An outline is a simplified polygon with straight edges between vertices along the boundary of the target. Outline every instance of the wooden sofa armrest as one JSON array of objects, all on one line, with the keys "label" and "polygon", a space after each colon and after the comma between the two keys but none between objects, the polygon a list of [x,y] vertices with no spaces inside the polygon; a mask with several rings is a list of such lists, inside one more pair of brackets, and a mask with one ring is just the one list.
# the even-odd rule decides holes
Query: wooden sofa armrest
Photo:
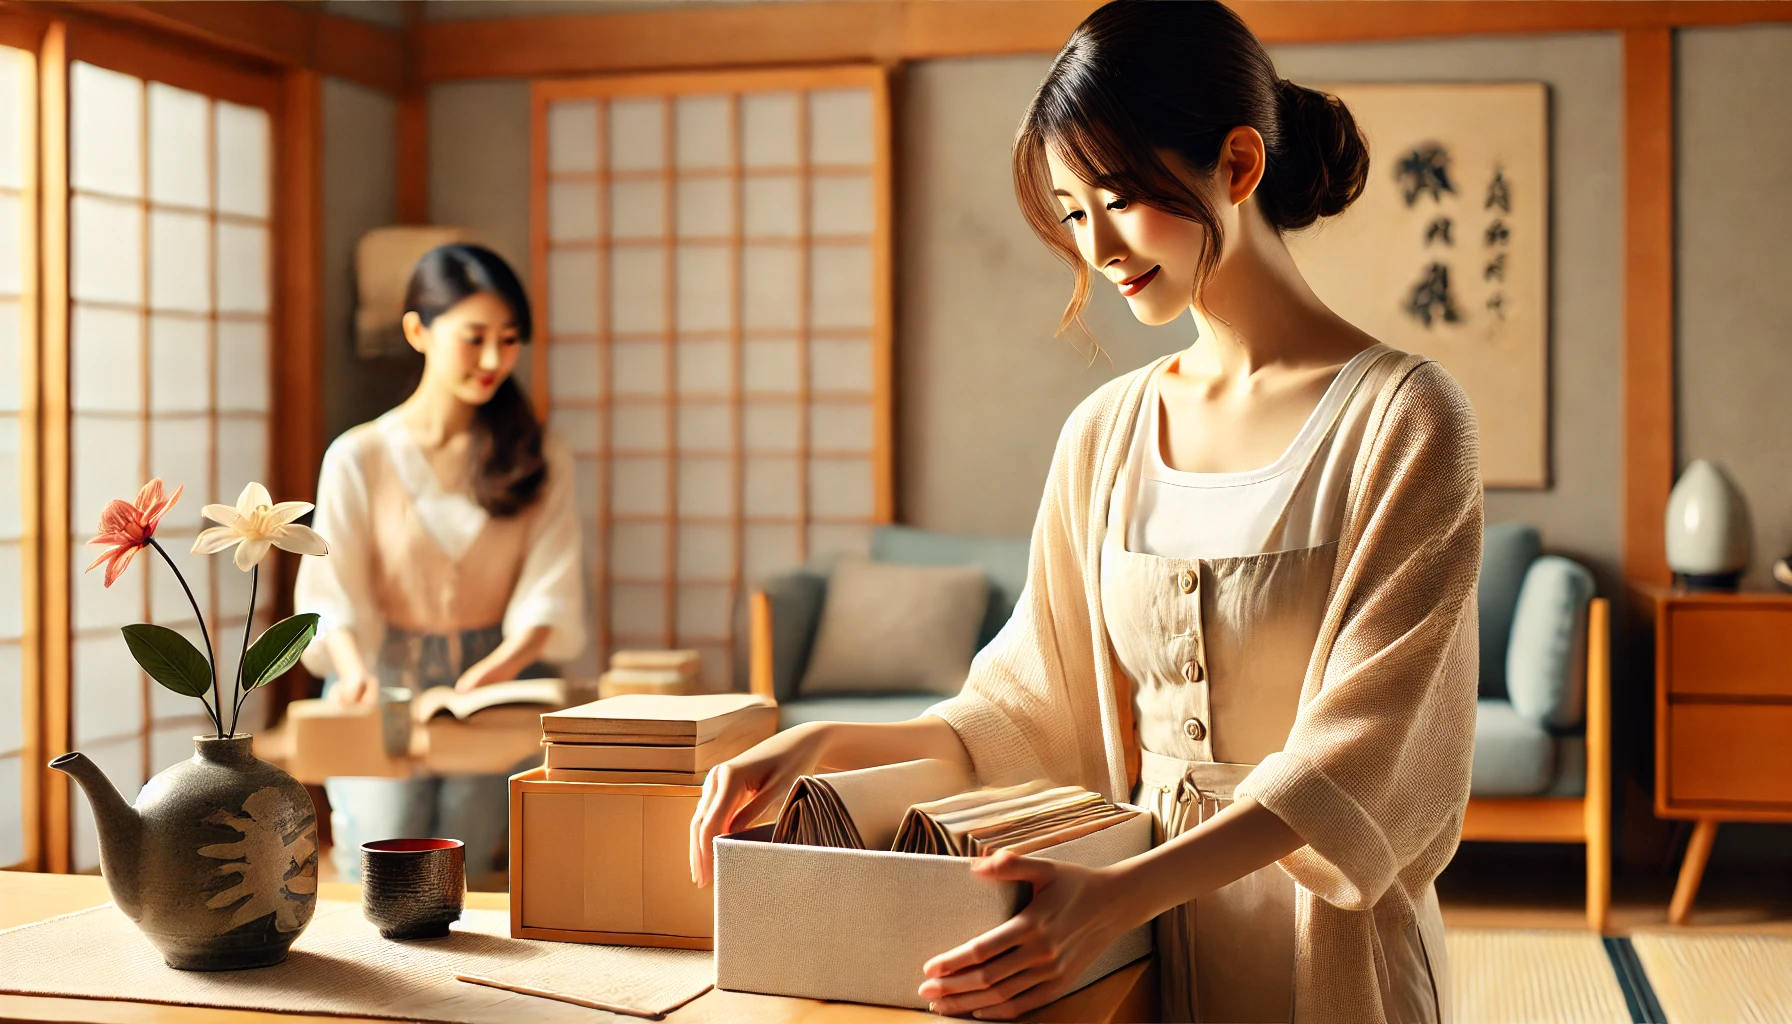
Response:
[{"label": "wooden sofa armrest", "polygon": [[772,610],[770,598],[763,590],[754,589],[749,599],[749,692],[775,698],[773,668]]},{"label": "wooden sofa armrest", "polygon": [[1586,698],[1586,778],[1584,807],[1588,873],[1587,915],[1590,926],[1598,932],[1606,926],[1610,901],[1611,871],[1612,749],[1612,703],[1610,658],[1610,601],[1604,598],[1594,598],[1588,608]]}]

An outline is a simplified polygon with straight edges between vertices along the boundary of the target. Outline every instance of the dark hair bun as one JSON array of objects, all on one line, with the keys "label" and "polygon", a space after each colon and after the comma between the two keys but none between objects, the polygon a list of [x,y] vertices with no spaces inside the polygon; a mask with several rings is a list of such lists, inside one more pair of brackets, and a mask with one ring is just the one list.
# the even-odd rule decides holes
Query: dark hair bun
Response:
[{"label": "dark hair bun", "polygon": [[1368,148],[1351,113],[1337,97],[1281,79],[1277,83],[1279,136],[1269,153],[1264,183],[1264,213],[1272,225],[1284,231],[1306,227],[1318,219],[1339,214],[1358,198],[1365,187],[1369,165]]}]

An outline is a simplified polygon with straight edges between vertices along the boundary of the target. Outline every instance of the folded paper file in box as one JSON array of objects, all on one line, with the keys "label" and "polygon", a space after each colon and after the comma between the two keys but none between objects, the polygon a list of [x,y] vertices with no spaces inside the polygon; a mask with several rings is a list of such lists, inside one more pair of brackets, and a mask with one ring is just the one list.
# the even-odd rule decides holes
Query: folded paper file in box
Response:
[{"label": "folded paper file in box", "polygon": [[964,791],[973,783],[965,769],[947,761],[919,760],[869,769],[801,777],[793,786],[773,829],[773,843],[974,857],[1005,849],[1024,854],[1072,840],[1126,820],[1136,813],[1113,805],[1097,794],[1076,786],[1056,786],[1042,780],[1009,787]]},{"label": "folded paper file in box", "polygon": [[[813,776],[790,794],[804,809],[780,817],[780,822],[715,840],[716,971],[718,988],[813,998],[919,1008],[927,1005],[917,994],[926,961],[997,926],[1024,907],[1029,893],[1020,883],[990,881],[971,874],[972,858],[895,852],[890,849],[909,810],[960,795],[973,783],[962,768],[935,760]],[[1153,840],[1150,814],[1123,803],[1106,827],[1034,849],[1031,856],[1090,866],[1106,866],[1147,851]],[[1150,952],[1149,925],[1124,933],[1078,977],[1072,989],[1084,987]],[[776,827],[791,836],[841,839],[840,847],[771,841]],[[1029,795],[1040,797],[1054,789],[1045,785]]]}]

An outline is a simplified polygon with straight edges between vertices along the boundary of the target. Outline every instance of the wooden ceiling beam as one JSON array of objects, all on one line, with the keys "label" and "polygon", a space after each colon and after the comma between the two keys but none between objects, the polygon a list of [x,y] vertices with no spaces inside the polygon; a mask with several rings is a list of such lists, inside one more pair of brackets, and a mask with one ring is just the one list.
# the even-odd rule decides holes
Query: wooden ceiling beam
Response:
[{"label": "wooden ceiling beam", "polygon": [[126,2],[122,0],[95,0],[83,3],[42,3],[30,5],[46,16],[69,15],[144,26],[283,68],[302,68],[351,81],[395,96],[403,90],[407,77],[407,53],[403,34],[355,19],[330,15],[306,5],[269,2],[245,3],[197,2],[193,0],[154,0],[150,2]]},{"label": "wooden ceiling beam", "polygon": [[[859,62],[889,63],[932,58],[1054,52],[1100,0],[805,0],[632,12],[432,22],[416,26],[414,60],[422,82],[485,77],[530,77],[726,67]],[[1752,0],[1557,0],[1548,3],[1505,0],[1235,0],[1234,6],[1267,44],[1333,43],[1432,37],[1641,30],[1792,20],[1792,3]]]}]

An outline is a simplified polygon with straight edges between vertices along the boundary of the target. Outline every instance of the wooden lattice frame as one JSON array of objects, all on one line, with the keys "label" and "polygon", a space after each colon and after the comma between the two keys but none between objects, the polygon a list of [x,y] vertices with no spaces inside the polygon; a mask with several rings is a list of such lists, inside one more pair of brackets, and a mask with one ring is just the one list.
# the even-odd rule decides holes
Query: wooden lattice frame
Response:
[{"label": "wooden lattice frame", "polygon": [[[664,345],[666,382],[664,397],[615,396],[606,385],[589,405],[601,414],[618,405],[663,403],[666,411],[666,514],[618,515],[610,509],[610,472],[613,458],[662,453],[611,448],[608,428],[601,429],[597,457],[604,475],[596,524],[600,552],[592,587],[596,650],[608,653],[618,639],[667,647],[683,642],[721,645],[728,665],[735,664],[737,638],[731,626],[724,636],[692,636],[678,631],[677,600],[680,584],[726,586],[731,610],[742,600],[748,527],[762,523],[795,525],[799,558],[806,557],[809,526],[833,523],[856,526],[890,522],[894,514],[891,355],[893,331],[891,155],[887,72],[874,66],[624,76],[535,82],[532,109],[531,260],[535,306],[543,315],[550,307],[548,192],[551,181],[567,179],[549,174],[547,118],[550,104],[566,100],[598,99],[598,161],[594,172],[573,177],[589,181],[602,197],[614,181],[658,180],[664,199],[659,235],[637,240],[662,246],[664,293],[660,331],[615,333],[608,323],[611,251],[632,240],[611,235],[612,217],[600,213],[594,286],[598,289],[596,339],[600,364],[608,367],[615,342],[658,342]],[[808,416],[812,404],[869,402],[871,417],[872,513],[867,517],[829,517],[813,515],[808,498],[811,458],[864,457],[863,451],[837,452],[813,443]],[[744,512],[745,408],[760,401],[797,407],[797,449],[788,453],[799,465],[796,513],[788,517],[751,517]],[[814,248],[832,243],[870,247],[872,326],[833,331],[809,324],[811,259]],[[808,95],[811,91],[855,87],[869,90],[873,163],[836,167],[810,163]],[[683,245],[726,246],[731,263],[729,328],[709,331],[679,330],[676,317],[675,262]],[[797,325],[756,332],[743,326],[742,254],[747,246],[793,246],[797,252]],[[797,166],[749,169],[744,163],[740,97],[748,93],[790,91],[797,95]],[[604,158],[608,108],[602,100],[663,97],[661,167],[652,171],[613,170]],[[682,96],[719,94],[729,97],[729,166],[710,170],[677,167],[672,119],[675,101]],[[869,236],[814,235],[809,222],[811,181],[830,174],[868,175],[872,183],[873,229]],[[810,388],[810,344],[833,337],[871,339],[871,394],[817,392]],[[743,182],[756,175],[795,176],[799,222],[791,236],[748,237],[745,233]],[[676,511],[680,458],[723,459],[731,466],[732,514],[718,517],[682,516]],[[708,177],[730,182],[730,230],[711,236],[679,235],[676,224],[677,181]],[[665,524],[666,538],[662,575],[633,580],[613,574],[609,548],[613,524],[632,521]],[[796,391],[756,395],[744,387],[744,345],[757,337],[797,339]],[[678,525],[712,525],[731,530],[734,556],[726,576],[709,579],[678,578]],[[678,340],[727,342],[731,353],[731,389],[704,395],[679,390],[675,377]],[[618,636],[612,628],[609,603],[612,585],[660,585],[663,589],[662,636]],[[684,450],[676,441],[678,410],[703,403],[728,407],[733,442],[728,450]],[[532,355],[533,400],[544,419],[554,404],[547,384],[549,333],[541,329]]]},{"label": "wooden lattice frame", "polygon": [[[89,526],[72,524],[74,510],[71,293],[70,67],[77,61],[266,111],[269,116],[268,217],[254,219],[269,230],[267,312],[254,317],[267,325],[269,351],[269,409],[253,416],[293,426],[292,453],[267,452],[267,482],[283,494],[310,493],[291,482],[314,474],[314,443],[305,433],[315,422],[305,411],[316,395],[288,395],[281,384],[316,355],[316,338],[293,328],[296,293],[316,284],[281,236],[290,229],[289,172],[280,162],[290,144],[286,122],[294,102],[289,80],[309,72],[280,73],[250,68],[232,58],[145,32],[123,31],[87,20],[47,20],[39,49],[40,183],[39,327],[35,348],[40,430],[30,450],[42,485],[31,506],[39,538],[40,570],[26,610],[35,617],[38,661],[27,694],[36,698],[38,763],[71,749],[74,723],[73,652],[75,637],[71,568],[86,552],[78,546]],[[72,791],[62,775],[42,768],[33,782],[36,819],[27,843],[35,845],[27,865],[62,871],[72,869]],[[217,421],[217,260],[214,252],[205,318],[211,390],[204,418]],[[145,713],[136,731],[115,739],[139,742],[142,761],[151,758],[154,729],[176,720],[156,719],[149,704],[151,683],[145,676],[135,687]],[[273,561],[263,567],[264,616],[290,605]],[[187,482],[195,489],[181,504],[205,500],[200,488],[216,490],[216,450],[207,452],[208,479]],[[147,345],[149,293],[144,287],[139,303],[116,307],[139,316]],[[216,222],[232,215],[206,209],[207,246],[216,247]],[[224,635],[213,635],[221,660],[236,653]],[[216,614],[220,588],[214,584],[207,622],[224,625]],[[147,401],[135,418],[148,444]],[[148,192],[144,188],[138,214],[149,217]],[[208,175],[217,165],[208,140]],[[145,359],[143,387],[150,387],[150,367]],[[145,275],[150,267],[147,249],[140,254]],[[208,434],[216,444],[217,424],[208,423]],[[141,480],[118,483],[122,494]],[[313,232],[293,232],[308,242]],[[140,763],[146,778],[153,765]]]}]

